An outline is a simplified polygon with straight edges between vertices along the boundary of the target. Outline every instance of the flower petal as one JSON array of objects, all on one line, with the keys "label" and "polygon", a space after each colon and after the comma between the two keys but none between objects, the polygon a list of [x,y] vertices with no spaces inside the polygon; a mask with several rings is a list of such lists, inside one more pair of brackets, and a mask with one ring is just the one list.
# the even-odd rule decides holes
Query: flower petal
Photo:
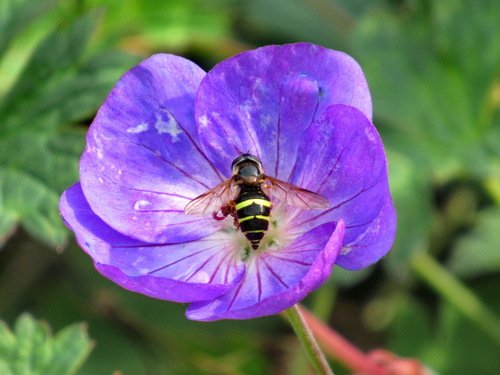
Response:
[{"label": "flower petal", "polygon": [[[299,157],[290,178],[292,183],[319,193],[330,201],[330,208],[322,211],[301,211],[290,219],[297,230],[303,230],[333,221],[344,220],[346,227],[345,243],[356,242],[359,236],[363,235],[378,217],[384,205],[391,201],[387,173],[387,164],[382,142],[375,128],[367,118],[355,108],[342,105],[336,105],[328,108],[319,120],[309,127],[299,148]],[[388,247],[374,252],[377,243],[367,244],[366,253],[378,254],[371,260],[376,261],[388,250],[392,241],[386,241],[390,237],[390,231],[386,231],[386,237],[382,236],[378,239]],[[387,210],[384,221],[395,224],[394,211]],[[344,255],[340,255],[338,262],[342,263]],[[310,145],[314,145],[313,151]]]},{"label": "flower petal", "polygon": [[235,56],[220,63],[211,70],[202,81],[196,100],[196,119],[199,125],[199,133],[204,149],[220,170],[229,170],[232,160],[241,153],[250,152],[260,157],[268,175],[285,180],[294,164],[297,154],[298,146],[304,131],[311,123],[317,114],[321,114],[324,109],[333,104],[346,104],[357,108],[371,119],[371,99],[365,78],[359,65],[346,54],[307,43],[299,43],[279,46],[267,46]]},{"label": "flower petal", "polygon": [[68,226],[75,232],[78,243],[92,258],[99,272],[124,288],[156,298],[178,302],[187,302],[211,300],[233,288],[243,275],[245,267],[240,260],[229,251],[221,234],[215,234],[200,240],[182,244],[162,243],[147,243],[122,235],[110,227],[94,214],[87,202],[78,183],[69,188],[61,197],[60,208],[63,217]]},{"label": "flower petal", "polygon": [[365,230],[362,234],[357,237],[353,242],[346,243],[339,256],[336,263],[342,267],[351,270],[358,270],[366,267],[374,263],[387,254],[391,247],[394,241],[396,233],[396,212],[392,200],[387,196],[385,203],[377,216]]},{"label": "flower petal", "polygon": [[219,173],[201,150],[194,122],[194,97],[199,84],[205,73],[192,62],[177,56],[158,54],[145,60],[125,74],[110,93],[93,122],[87,136],[87,146],[80,163],[80,177],[83,191],[93,211],[108,224],[121,233],[149,242],[182,242],[196,239],[212,233],[217,223],[211,220],[184,215],[184,207],[191,199],[204,192],[221,181]]},{"label": "flower petal", "polygon": [[248,265],[246,274],[239,284],[230,292],[212,301],[194,303],[190,305],[186,314],[189,319],[207,321],[225,319],[246,319],[275,314],[293,305],[303,299],[306,295],[320,286],[329,276],[343,242],[344,228],[343,222],[326,224],[316,228],[304,234],[289,245],[274,252],[268,250],[260,254],[255,255]]}]

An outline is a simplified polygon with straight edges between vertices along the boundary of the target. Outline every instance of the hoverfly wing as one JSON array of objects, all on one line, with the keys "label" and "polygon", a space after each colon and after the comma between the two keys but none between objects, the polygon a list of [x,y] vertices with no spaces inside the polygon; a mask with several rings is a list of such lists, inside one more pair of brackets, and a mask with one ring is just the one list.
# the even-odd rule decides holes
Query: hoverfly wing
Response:
[{"label": "hoverfly wing", "polygon": [[266,176],[266,179],[270,185],[269,188],[272,196],[286,204],[289,205],[304,209],[325,209],[329,207],[329,201],[321,195],[311,191],[268,176]]},{"label": "hoverfly wing", "polygon": [[235,198],[235,188],[233,182],[234,178],[230,178],[192,200],[185,206],[184,211],[186,215],[203,215],[217,211],[229,201]]}]

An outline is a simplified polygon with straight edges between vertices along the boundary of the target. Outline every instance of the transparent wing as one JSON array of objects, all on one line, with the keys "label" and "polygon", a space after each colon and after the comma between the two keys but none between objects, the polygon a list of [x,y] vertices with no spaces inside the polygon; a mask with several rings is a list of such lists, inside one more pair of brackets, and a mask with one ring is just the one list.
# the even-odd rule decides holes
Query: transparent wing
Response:
[{"label": "transparent wing", "polygon": [[268,181],[268,188],[271,195],[277,199],[288,205],[289,205],[304,209],[325,209],[329,207],[329,200],[318,194],[313,192],[274,178],[266,176],[266,180]]},{"label": "transparent wing", "polygon": [[185,206],[184,211],[186,215],[204,215],[210,213],[216,212],[223,206],[233,199],[236,195],[238,187],[234,183],[234,179],[230,178],[208,191],[193,199]]}]

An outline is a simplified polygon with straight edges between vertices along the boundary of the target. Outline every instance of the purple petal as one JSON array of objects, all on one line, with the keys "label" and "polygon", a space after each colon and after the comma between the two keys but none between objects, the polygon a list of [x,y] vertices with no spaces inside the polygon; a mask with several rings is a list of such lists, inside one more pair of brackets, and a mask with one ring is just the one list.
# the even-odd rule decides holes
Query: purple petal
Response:
[{"label": "purple petal", "polygon": [[[383,206],[391,201],[387,175],[387,164],[382,142],[375,128],[367,118],[357,109],[341,105],[336,105],[327,109],[321,118],[309,127],[299,148],[299,157],[290,178],[291,182],[321,194],[330,201],[330,208],[322,211],[302,211],[290,220],[297,229],[305,230],[325,223],[342,219],[346,225],[345,243],[356,242],[359,236],[363,235],[376,219],[395,225],[394,210],[384,210],[385,217],[378,218]],[[385,247],[378,249],[378,243],[367,244],[366,253],[372,253],[371,261],[377,261],[389,248],[393,238],[389,231],[384,231],[378,239]],[[337,263],[341,263],[344,255],[340,255]]]},{"label": "purple petal", "polygon": [[304,234],[289,245],[276,251],[267,251],[257,255],[249,262],[245,276],[237,286],[230,292],[212,301],[192,303],[186,312],[187,318],[195,320],[246,319],[275,314],[293,305],[303,299],[306,295],[320,286],[329,276],[343,242],[344,224],[340,221],[336,226],[333,222],[316,228]]},{"label": "purple petal", "polygon": [[358,64],[346,54],[307,43],[298,43],[279,46],[269,46],[243,53],[220,63],[211,70],[201,83],[196,102],[196,118],[199,125],[199,134],[203,145],[211,159],[220,169],[229,171],[229,167],[233,159],[239,154],[249,152],[260,157],[268,175],[285,180],[288,176],[297,156],[298,146],[305,130],[324,109],[333,104],[344,104],[356,107],[371,119],[371,99],[365,78]]},{"label": "purple petal", "polygon": [[147,243],[122,235],[110,227],[94,214],[83,195],[80,185],[76,184],[69,188],[63,195],[60,202],[60,210],[67,225],[75,232],[78,243],[92,258],[98,271],[124,288],[153,297],[178,302],[187,302],[209,300],[217,297],[231,289],[241,278],[245,268],[237,256],[229,251],[227,241],[221,238],[222,234],[215,234],[200,240],[181,244],[163,243]]},{"label": "purple petal", "polygon": [[387,254],[393,243],[396,233],[396,212],[392,200],[387,196],[385,203],[377,216],[365,230],[362,234],[357,237],[354,241],[346,243],[339,256],[336,263],[341,267],[352,270],[358,270],[366,267],[374,263]]},{"label": "purple petal", "polygon": [[80,163],[80,177],[83,191],[93,211],[108,224],[121,233],[149,242],[183,242],[203,237],[214,231],[216,223],[212,220],[185,216],[183,210],[186,204],[193,198],[209,189],[221,181],[220,175],[201,150],[194,120],[194,97],[200,82],[205,73],[192,62],[177,56],[158,54],[145,60],[124,75],[116,85],[100,109],[87,135],[87,146]]}]

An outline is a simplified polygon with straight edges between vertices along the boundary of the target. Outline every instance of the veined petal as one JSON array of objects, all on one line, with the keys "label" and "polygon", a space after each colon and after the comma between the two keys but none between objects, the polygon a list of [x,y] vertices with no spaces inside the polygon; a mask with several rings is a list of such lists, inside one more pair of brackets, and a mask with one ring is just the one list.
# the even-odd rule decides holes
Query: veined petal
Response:
[{"label": "veined petal", "polygon": [[[355,108],[342,105],[330,106],[323,114],[322,117],[308,128],[299,149],[299,157],[290,177],[292,183],[319,193],[330,201],[330,208],[320,211],[302,211],[290,219],[291,225],[300,231],[332,221],[344,220],[346,226],[345,243],[355,243],[378,217],[384,205],[391,200],[387,175],[387,164],[382,142],[375,128],[367,118]],[[376,243],[367,244],[366,253],[374,253],[373,261],[378,259],[391,247],[393,236],[389,242],[383,235],[377,239],[387,248],[375,251]],[[387,210],[385,220],[394,225],[394,211]],[[344,255],[340,255],[337,262],[342,262]]]},{"label": "veined petal", "polygon": [[392,200],[388,195],[384,204],[378,215],[365,230],[364,232],[351,242],[346,242],[336,262],[341,267],[351,270],[358,270],[366,267],[374,263],[387,254],[394,241],[396,233],[396,213]]},{"label": "veined petal", "polygon": [[223,171],[239,153],[249,152],[260,157],[268,175],[285,180],[288,176],[297,156],[298,146],[305,130],[326,107],[335,104],[344,104],[356,107],[371,119],[371,99],[365,78],[359,65],[346,54],[307,43],[297,43],[279,46],[267,46],[235,56],[220,63],[211,70],[202,81],[196,100],[196,119],[198,123],[201,141],[210,158]]},{"label": "veined petal", "polygon": [[231,249],[222,232],[217,232],[200,240],[183,243],[147,243],[122,235],[110,227],[94,214],[87,202],[78,183],[69,188],[63,195],[60,202],[60,210],[67,225],[75,232],[78,243],[92,258],[98,271],[124,288],[153,297],[178,302],[187,302],[211,300],[233,288],[243,275],[245,267],[238,257]]},{"label": "veined petal", "polygon": [[125,74],[115,86],[100,109],[88,132],[86,148],[80,162],[80,176],[83,191],[93,212],[109,225],[121,233],[149,242],[183,242],[203,237],[214,230],[214,221],[184,215],[184,207],[193,198],[212,187],[221,181],[220,175],[200,148],[194,120],[194,97],[200,82],[205,74],[198,66],[187,60],[173,55],[157,54],[145,60]]},{"label": "veined petal", "polygon": [[190,319],[207,321],[225,319],[246,319],[275,314],[293,305],[301,300],[309,293],[317,288],[330,276],[332,268],[342,245],[344,232],[344,225],[342,221],[336,224],[331,223],[320,226],[302,235],[286,247],[272,251],[268,250],[260,254],[256,254],[249,262],[244,278],[228,293],[212,301],[192,303],[185,314]]}]

